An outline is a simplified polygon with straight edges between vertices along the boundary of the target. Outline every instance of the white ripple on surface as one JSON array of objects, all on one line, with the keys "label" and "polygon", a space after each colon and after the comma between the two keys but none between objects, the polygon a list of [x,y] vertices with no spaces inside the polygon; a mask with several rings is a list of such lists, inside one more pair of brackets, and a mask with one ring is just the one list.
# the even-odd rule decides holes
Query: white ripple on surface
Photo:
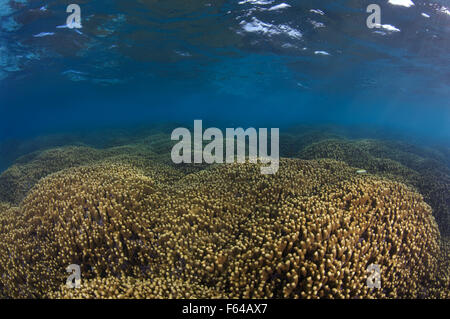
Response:
[{"label": "white ripple on surface", "polygon": [[276,5],[269,8],[268,11],[272,11],[284,9],[291,7],[290,5],[285,3],[281,3],[281,4]]},{"label": "white ripple on surface", "polygon": [[310,9],[310,12],[321,15],[324,15],[325,14],[322,10],[316,9]]},{"label": "white ripple on surface", "polygon": [[254,17],[253,17],[251,22],[243,21],[240,23],[244,31],[251,33],[258,33],[270,36],[275,35],[279,35],[283,34],[287,35],[292,38],[296,39],[300,39],[302,37],[302,33],[300,31],[293,28],[287,25],[275,25],[268,23],[263,22]]},{"label": "white ripple on surface", "polygon": [[314,27],[315,28],[324,28],[325,26],[322,22],[318,22],[314,20],[309,20],[309,21]]},{"label": "white ripple on surface", "polygon": [[38,38],[42,37],[51,36],[55,34],[54,32],[41,32],[41,33],[33,35],[33,37]]},{"label": "white ripple on surface", "polygon": [[400,32],[400,29],[399,29],[394,26],[387,24],[383,24],[380,26],[384,29],[388,31],[395,32]]},{"label": "white ripple on surface", "polygon": [[245,1],[240,1],[239,4],[245,4],[247,3],[257,5],[264,5],[271,4],[275,1],[271,0],[243,0]]},{"label": "white ripple on surface", "polygon": [[314,54],[319,55],[330,56],[331,54],[326,51],[315,51]]},{"label": "white ripple on surface", "polygon": [[388,3],[392,5],[408,7],[414,6],[414,3],[410,0],[388,0]]},{"label": "white ripple on surface", "polygon": [[[396,27],[389,24],[375,24],[375,27],[379,29],[381,29],[381,28],[387,31],[394,32],[400,32],[401,30],[397,28]],[[377,33],[381,33],[376,31],[375,31]]]},{"label": "white ripple on surface", "polygon": [[450,15],[450,10],[447,8],[443,6],[438,10],[438,11],[445,14]]}]

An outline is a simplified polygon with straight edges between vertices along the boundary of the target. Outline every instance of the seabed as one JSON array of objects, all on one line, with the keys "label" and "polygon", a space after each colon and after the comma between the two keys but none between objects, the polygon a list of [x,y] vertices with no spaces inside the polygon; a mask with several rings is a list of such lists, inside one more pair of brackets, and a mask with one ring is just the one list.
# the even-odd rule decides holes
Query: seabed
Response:
[{"label": "seabed", "polygon": [[[262,175],[259,163],[211,164],[174,164],[169,156],[174,143],[169,136],[173,126],[159,125],[130,133],[125,130],[79,134],[62,134],[0,144],[4,168],[0,179],[0,298],[449,298],[449,268],[450,236],[449,221],[450,149],[443,146],[422,146],[401,140],[349,136],[341,130],[300,126],[280,131],[280,168],[275,175]],[[71,264],[80,265],[81,288],[68,289],[66,268]],[[380,273],[371,271],[376,264]],[[379,287],[370,284],[379,281]]]}]

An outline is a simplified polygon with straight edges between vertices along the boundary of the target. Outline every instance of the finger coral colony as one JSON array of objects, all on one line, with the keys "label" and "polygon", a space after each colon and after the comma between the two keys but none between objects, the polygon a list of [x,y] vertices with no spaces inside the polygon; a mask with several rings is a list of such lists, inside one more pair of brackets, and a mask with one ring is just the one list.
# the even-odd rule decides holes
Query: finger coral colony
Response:
[{"label": "finger coral colony", "polygon": [[[158,133],[131,144],[100,149],[83,146],[66,146],[40,151],[21,157],[0,175],[0,297],[5,298],[409,298],[449,298],[449,174],[438,154],[375,140],[350,140],[333,137],[316,138],[304,146],[305,134],[280,136],[281,152],[299,144],[296,156],[281,159],[278,174],[260,175],[260,164],[175,165],[169,161],[170,137]],[[67,289],[65,268],[70,264],[80,264],[83,282],[80,289]],[[367,287],[367,266],[373,263],[380,265],[382,289]],[[359,169],[367,170],[366,174],[355,173]]]}]

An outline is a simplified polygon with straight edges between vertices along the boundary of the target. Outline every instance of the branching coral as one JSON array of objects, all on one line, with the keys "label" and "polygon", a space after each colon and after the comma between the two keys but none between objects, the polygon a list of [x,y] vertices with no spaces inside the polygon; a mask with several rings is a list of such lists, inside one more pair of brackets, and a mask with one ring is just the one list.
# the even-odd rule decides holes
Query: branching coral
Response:
[{"label": "branching coral", "polygon": [[432,206],[434,215],[443,234],[450,234],[450,169],[446,166],[443,155],[438,152],[399,142],[395,142],[372,140],[357,140],[331,139],[311,144],[299,153],[299,158],[308,159],[328,158],[343,161],[352,166],[366,169],[369,173],[381,175],[390,179],[400,181],[416,188],[424,197],[425,201]]},{"label": "branching coral", "polygon": [[[164,183],[162,178],[150,178],[141,170],[127,164],[107,162],[62,171],[40,181],[22,203],[19,214],[8,214],[14,220],[0,232],[0,272],[5,274],[0,280],[3,294],[10,297],[187,297],[194,298],[211,297],[276,298],[429,297],[441,296],[445,281],[440,264],[439,232],[429,207],[417,193],[402,184],[370,176],[358,176],[352,168],[341,162],[327,160],[311,161],[283,159],[277,175],[261,175],[259,164],[218,165],[187,176],[176,182]],[[76,292],[61,288],[67,277],[64,268],[73,263],[81,264],[84,287]],[[371,289],[366,286],[367,266],[373,262],[381,266],[382,290]]]},{"label": "branching coral", "polygon": [[196,284],[191,284],[179,279],[175,279],[171,277],[143,279],[138,279],[131,277],[120,278],[110,277],[105,278],[96,278],[83,282],[81,289],[70,289],[63,285],[56,291],[49,294],[49,298],[66,299],[86,299],[101,298],[128,299],[132,298],[141,299],[159,299],[200,298],[204,299],[227,298],[222,293],[212,288]]},{"label": "branching coral", "polygon": [[279,138],[280,148],[280,155],[283,157],[295,157],[299,151],[313,143],[316,143],[323,140],[336,139],[341,138],[340,135],[331,131],[326,131],[318,129],[314,129],[309,127],[298,127],[297,129],[293,128],[285,132],[280,134],[280,140]]},{"label": "branching coral", "polygon": [[[1,272],[7,274],[1,280],[10,297],[32,297],[43,296],[52,286],[57,288],[65,276],[64,270],[67,265],[74,263],[82,265],[83,274],[87,278],[98,276],[138,275],[142,272],[151,271],[154,266],[151,259],[152,247],[141,243],[151,239],[152,234],[148,230],[152,223],[147,212],[160,204],[159,195],[152,180],[135,169],[122,164],[100,164],[92,166],[70,169],[51,176],[41,181],[37,187],[33,189],[21,205],[21,213],[14,229],[2,235],[6,237],[0,254],[1,262]],[[148,252],[143,256],[142,251]]]},{"label": "branching coral", "polygon": [[40,179],[45,177],[50,174],[69,168],[84,165],[91,164],[102,161],[131,163],[145,170],[151,174],[155,171],[155,166],[158,166],[160,173],[165,172],[165,174],[161,174],[168,182],[179,179],[183,174],[177,171],[173,168],[171,169],[158,160],[162,156],[153,152],[149,147],[144,144],[133,144],[100,150],[94,148],[75,146],[71,146],[52,149],[27,155],[18,159],[15,164],[0,175],[0,200],[7,201],[18,205],[28,192]]},{"label": "branching coral", "polygon": [[[268,177],[259,176],[254,165],[226,166],[187,177],[183,180],[189,189],[197,189],[197,193],[186,191],[194,197],[197,205],[184,208],[195,229],[192,235],[198,238],[189,242],[189,232],[184,238],[186,247],[193,247],[204,239],[203,245],[196,250],[189,250],[190,256],[183,259],[197,261],[191,268],[200,267],[206,270],[201,275],[202,280],[223,289],[232,297],[395,297],[418,296],[421,289],[410,282],[431,284],[438,270],[436,256],[440,255],[437,243],[439,233],[428,205],[422,202],[421,196],[399,184],[370,177],[352,177],[353,170],[344,164],[329,161],[311,162],[284,160],[277,175]],[[382,266],[383,291],[370,291],[366,285],[366,267],[373,262]],[[187,251],[182,245],[176,251]]]},{"label": "branching coral", "polygon": [[[17,207],[13,207],[8,203],[0,203],[0,271],[2,271],[7,261],[10,256],[10,249],[15,249],[11,247],[14,240],[13,234],[17,227],[20,223],[20,211]],[[7,291],[4,286],[4,283],[12,279],[6,272],[2,272],[0,283],[0,298],[6,298],[11,297]]]},{"label": "branching coral", "polygon": [[57,148],[36,153],[31,156],[29,155],[18,159],[16,164],[12,166],[0,175],[0,200],[8,201],[17,204],[23,199],[28,191],[36,184],[38,180],[50,174],[63,169],[93,162],[102,158],[101,152],[93,148],[74,146]]}]

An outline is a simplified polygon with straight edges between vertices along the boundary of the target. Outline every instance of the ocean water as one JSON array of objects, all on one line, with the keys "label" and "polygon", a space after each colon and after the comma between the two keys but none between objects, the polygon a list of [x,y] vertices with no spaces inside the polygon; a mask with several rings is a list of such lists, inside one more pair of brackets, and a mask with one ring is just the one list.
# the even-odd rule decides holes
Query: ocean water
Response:
[{"label": "ocean water", "polygon": [[[449,1],[388,0],[354,1],[205,0],[77,1],[81,23],[73,28],[67,1],[0,0],[0,273],[0,298],[88,297],[236,298],[310,298],[449,298],[450,170],[450,5]],[[202,120],[204,128],[279,128],[280,169],[271,176],[259,174],[258,163],[211,164],[203,163],[177,165],[171,157],[171,131],[180,126],[193,130],[195,120]],[[67,265],[80,265],[81,290],[65,288]],[[372,20],[368,5],[378,5],[381,20]],[[115,289],[100,292],[100,281]],[[381,286],[369,286],[381,278]]]}]

